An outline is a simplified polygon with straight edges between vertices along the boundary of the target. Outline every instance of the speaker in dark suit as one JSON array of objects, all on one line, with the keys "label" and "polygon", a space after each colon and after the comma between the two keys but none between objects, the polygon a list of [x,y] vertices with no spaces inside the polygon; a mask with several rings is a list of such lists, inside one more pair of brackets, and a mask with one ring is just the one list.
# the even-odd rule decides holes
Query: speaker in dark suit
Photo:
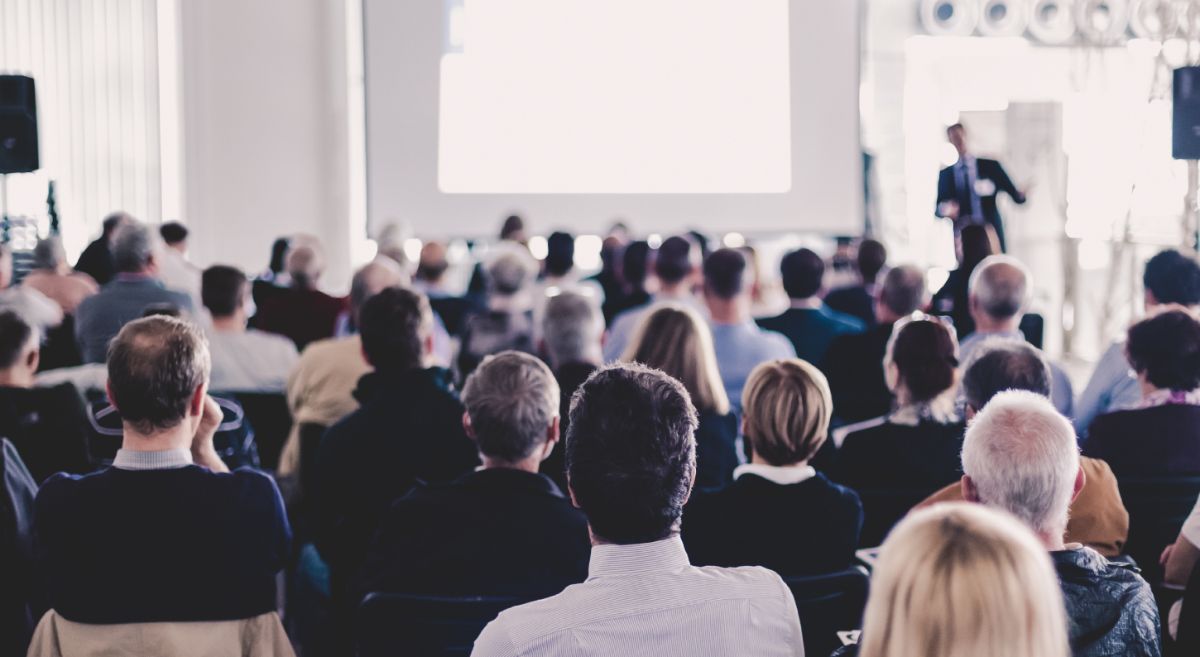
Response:
[{"label": "speaker in dark suit", "polygon": [[997,207],[997,197],[1002,192],[1008,194],[1016,203],[1023,204],[1026,200],[1025,194],[1017,189],[1000,163],[991,159],[977,158],[967,151],[966,130],[960,123],[947,128],[947,137],[959,154],[959,159],[955,164],[941,170],[939,174],[936,215],[953,220],[956,236],[963,226],[974,224],[984,224],[992,226],[1002,251],[1007,251],[1003,222]]}]

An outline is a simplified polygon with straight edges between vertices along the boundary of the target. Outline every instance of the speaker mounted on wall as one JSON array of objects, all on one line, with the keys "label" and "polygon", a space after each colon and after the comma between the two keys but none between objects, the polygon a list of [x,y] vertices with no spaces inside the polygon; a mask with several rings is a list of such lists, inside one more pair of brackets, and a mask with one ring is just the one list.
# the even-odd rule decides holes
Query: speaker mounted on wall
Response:
[{"label": "speaker mounted on wall", "polygon": [[32,172],[40,168],[39,153],[35,85],[33,78],[21,75],[0,75],[0,174]]}]

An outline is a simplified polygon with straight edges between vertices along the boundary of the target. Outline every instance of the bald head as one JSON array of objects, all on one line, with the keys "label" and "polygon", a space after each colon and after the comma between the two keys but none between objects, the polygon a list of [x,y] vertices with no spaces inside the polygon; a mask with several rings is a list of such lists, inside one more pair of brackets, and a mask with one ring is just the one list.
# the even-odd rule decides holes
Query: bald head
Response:
[{"label": "bald head", "polygon": [[416,274],[418,278],[429,283],[439,283],[449,266],[446,247],[443,243],[436,241],[425,242],[421,250]]},{"label": "bald head", "polygon": [[1026,267],[1020,261],[1008,256],[999,255],[986,257],[976,268],[969,281],[971,315],[983,330],[998,330],[1016,327],[1025,311],[1029,299],[1031,278]]},{"label": "bald head", "polygon": [[362,307],[366,300],[387,288],[407,286],[409,282],[408,278],[399,264],[390,258],[382,257],[369,262],[357,271],[352,278],[350,294],[350,303],[352,312],[356,314]]}]

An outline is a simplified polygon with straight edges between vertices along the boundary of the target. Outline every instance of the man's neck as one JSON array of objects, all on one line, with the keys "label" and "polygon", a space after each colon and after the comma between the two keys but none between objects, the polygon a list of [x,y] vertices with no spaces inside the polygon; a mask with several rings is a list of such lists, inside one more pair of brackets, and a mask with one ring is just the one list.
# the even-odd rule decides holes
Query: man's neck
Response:
[{"label": "man's neck", "polygon": [[808,466],[808,460],[802,460],[791,464],[783,465],[777,465],[768,462],[756,452],[752,454],[750,462],[755,465],[760,465],[772,467],[791,468],[800,468]]},{"label": "man's neck", "polygon": [[790,299],[790,308],[797,309],[818,309],[823,306],[823,302],[817,295],[803,298],[794,298]]},{"label": "man's neck", "polygon": [[749,311],[739,298],[729,299],[720,299],[709,296],[705,299],[713,324],[728,325],[742,324],[749,319]]},{"label": "man's neck", "polygon": [[483,466],[482,470],[513,470],[537,474],[539,470],[541,459],[537,456],[530,457],[516,462],[502,461],[482,454],[480,455]]},{"label": "man's neck", "polygon": [[226,333],[244,333],[246,330],[246,321],[244,317],[238,314],[221,317],[212,316],[211,325],[214,331]]},{"label": "man's neck", "polygon": [[0,370],[0,387],[21,388],[33,388],[34,378],[32,371],[14,368],[10,368],[6,370]]},{"label": "man's neck", "polygon": [[1047,550],[1052,552],[1057,551],[1061,551],[1065,549],[1065,544],[1063,538],[1065,530],[1049,533],[1035,532],[1039,540]]},{"label": "man's neck", "polygon": [[122,449],[133,451],[153,452],[174,449],[190,449],[193,433],[192,429],[185,421],[173,428],[150,434],[141,433],[136,428],[126,421],[123,425],[123,434]]},{"label": "man's neck", "polygon": [[1020,325],[1021,315],[1002,320],[997,320],[984,315],[978,314],[975,318],[976,327],[974,332],[983,334],[1002,333],[1012,333],[1017,331]]},{"label": "man's neck", "polygon": [[657,293],[657,296],[669,299],[683,299],[691,296],[691,288],[690,283],[686,281],[669,284],[662,284]]}]

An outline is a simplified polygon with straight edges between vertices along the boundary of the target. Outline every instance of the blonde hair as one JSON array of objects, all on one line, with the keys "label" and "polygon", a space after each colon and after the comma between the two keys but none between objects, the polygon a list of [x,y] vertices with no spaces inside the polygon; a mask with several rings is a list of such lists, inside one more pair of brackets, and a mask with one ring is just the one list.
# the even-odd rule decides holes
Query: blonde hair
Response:
[{"label": "blonde hair", "polygon": [[866,609],[860,657],[1066,657],[1070,654],[1065,608],[1058,580],[1048,554],[1029,529],[1007,514],[974,504],[946,503],[913,513],[898,524],[883,545],[873,578],[871,595]]},{"label": "blonde hair", "polygon": [[637,362],[660,370],[681,382],[690,395],[697,410],[725,414],[730,411],[730,404],[719,373],[710,330],[701,317],[692,309],[673,304],[664,304],[651,309],[641,321],[633,339],[620,360],[627,362]]},{"label": "blonde hair", "polygon": [[763,363],[757,366],[748,377],[742,397],[744,435],[750,442],[754,452],[772,465],[788,465],[812,458],[827,438],[831,415],[832,399],[826,377],[813,365],[800,359],[783,359]]}]

